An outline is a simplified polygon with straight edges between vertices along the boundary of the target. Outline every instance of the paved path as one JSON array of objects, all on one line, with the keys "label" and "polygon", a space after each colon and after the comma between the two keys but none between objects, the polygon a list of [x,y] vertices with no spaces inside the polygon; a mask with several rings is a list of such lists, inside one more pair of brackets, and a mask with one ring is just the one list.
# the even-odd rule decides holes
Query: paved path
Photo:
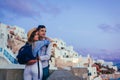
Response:
[{"label": "paved path", "polygon": [[73,75],[70,71],[62,70],[58,70],[56,71],[55,71],[52,73],[48,79],[49,80],[85,80],[81,78]]}]

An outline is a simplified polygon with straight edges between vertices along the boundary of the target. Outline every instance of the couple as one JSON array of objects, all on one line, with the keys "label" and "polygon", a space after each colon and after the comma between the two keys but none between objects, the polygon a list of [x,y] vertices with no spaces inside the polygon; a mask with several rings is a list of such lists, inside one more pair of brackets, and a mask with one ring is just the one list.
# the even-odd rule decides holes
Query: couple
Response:
[{"label": "couple", "polygon": [[28,36],[28,40],[27,44],[31,44],[32,46],[32,53],[35,58],[37,55],[37,59],[33,60],[29,60],[26,65],[25,67],[24,74],[24,80],[38,80],[38,75],[40,78],[40,80],[46,80],[48,78],[49,74],[49,65],[50,53],[47,53],[47,50],[48,46],[52,40],[47,37],[46,36],[46,27],[44,25],[40,25],[36,28],[34,28],[29,31],[28,30],[27,38]]}]

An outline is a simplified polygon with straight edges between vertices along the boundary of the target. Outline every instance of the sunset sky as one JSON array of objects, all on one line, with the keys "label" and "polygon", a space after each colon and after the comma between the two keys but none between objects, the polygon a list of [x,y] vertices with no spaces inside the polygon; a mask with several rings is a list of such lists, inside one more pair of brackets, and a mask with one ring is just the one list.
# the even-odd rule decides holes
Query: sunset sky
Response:
[{"label": "sunset sky", "polygon": [[[95,57],[99,56],[99,59],[101,55],[106,56],[103,58],[112,58],[119,59],[120,57],[120,0],[0,0],[0,22],[1,22],[8,25],[16,25],[25,29],[26,33],[30,28],[37,26],[36,27],[40,24],[46,25],[47,29],[47,36],[54,38],[58,38],[61,39],[66,42],[67,45],[72,45],[76,51],[83,55],[90,54],[94,56]],[[112,57],[107,57],[110,56]]]}]

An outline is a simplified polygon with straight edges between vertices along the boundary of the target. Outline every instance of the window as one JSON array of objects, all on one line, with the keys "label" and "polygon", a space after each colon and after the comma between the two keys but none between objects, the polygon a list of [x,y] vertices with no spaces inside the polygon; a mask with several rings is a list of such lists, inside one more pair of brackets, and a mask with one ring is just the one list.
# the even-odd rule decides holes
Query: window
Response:
[{"label": "window", "polygon": [[10,38],[9,33],[7,36],[9,40]]},{"label": "window", "polygon": [[61,47],[61,49],[64,49],[64,47]]},{"label": "window", "polygon": [[0,35],[0,39],[2,39],[4,35],[2,32]]},{"label": "window", "polygon": [[66,54],[66,58],[69,58],[68,54],[67,56]]}]

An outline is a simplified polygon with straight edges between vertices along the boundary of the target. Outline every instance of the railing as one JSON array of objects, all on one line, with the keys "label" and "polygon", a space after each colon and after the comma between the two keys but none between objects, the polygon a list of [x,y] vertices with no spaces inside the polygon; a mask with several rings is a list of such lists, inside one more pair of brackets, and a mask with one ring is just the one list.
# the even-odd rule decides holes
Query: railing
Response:
[{"label": "railing", "polygon": [[16,59],[6,50],[4,49],[3,55],[4,53],[4,55],[11,63],[16,64],[18,63]]},{"label": "railing", "polygon": [[0,48],[0,52],[2,52],[2,48]]},{"label": "railing", "polygon": [[5,58],[6,59],[8,59],[6,60],[13,64],[18,64],[18,62],[14,56],[15,55],[11,55],[13,54],[5,48],[3,49],[4,48],[0,48],[0,53],[2,53]]}]

